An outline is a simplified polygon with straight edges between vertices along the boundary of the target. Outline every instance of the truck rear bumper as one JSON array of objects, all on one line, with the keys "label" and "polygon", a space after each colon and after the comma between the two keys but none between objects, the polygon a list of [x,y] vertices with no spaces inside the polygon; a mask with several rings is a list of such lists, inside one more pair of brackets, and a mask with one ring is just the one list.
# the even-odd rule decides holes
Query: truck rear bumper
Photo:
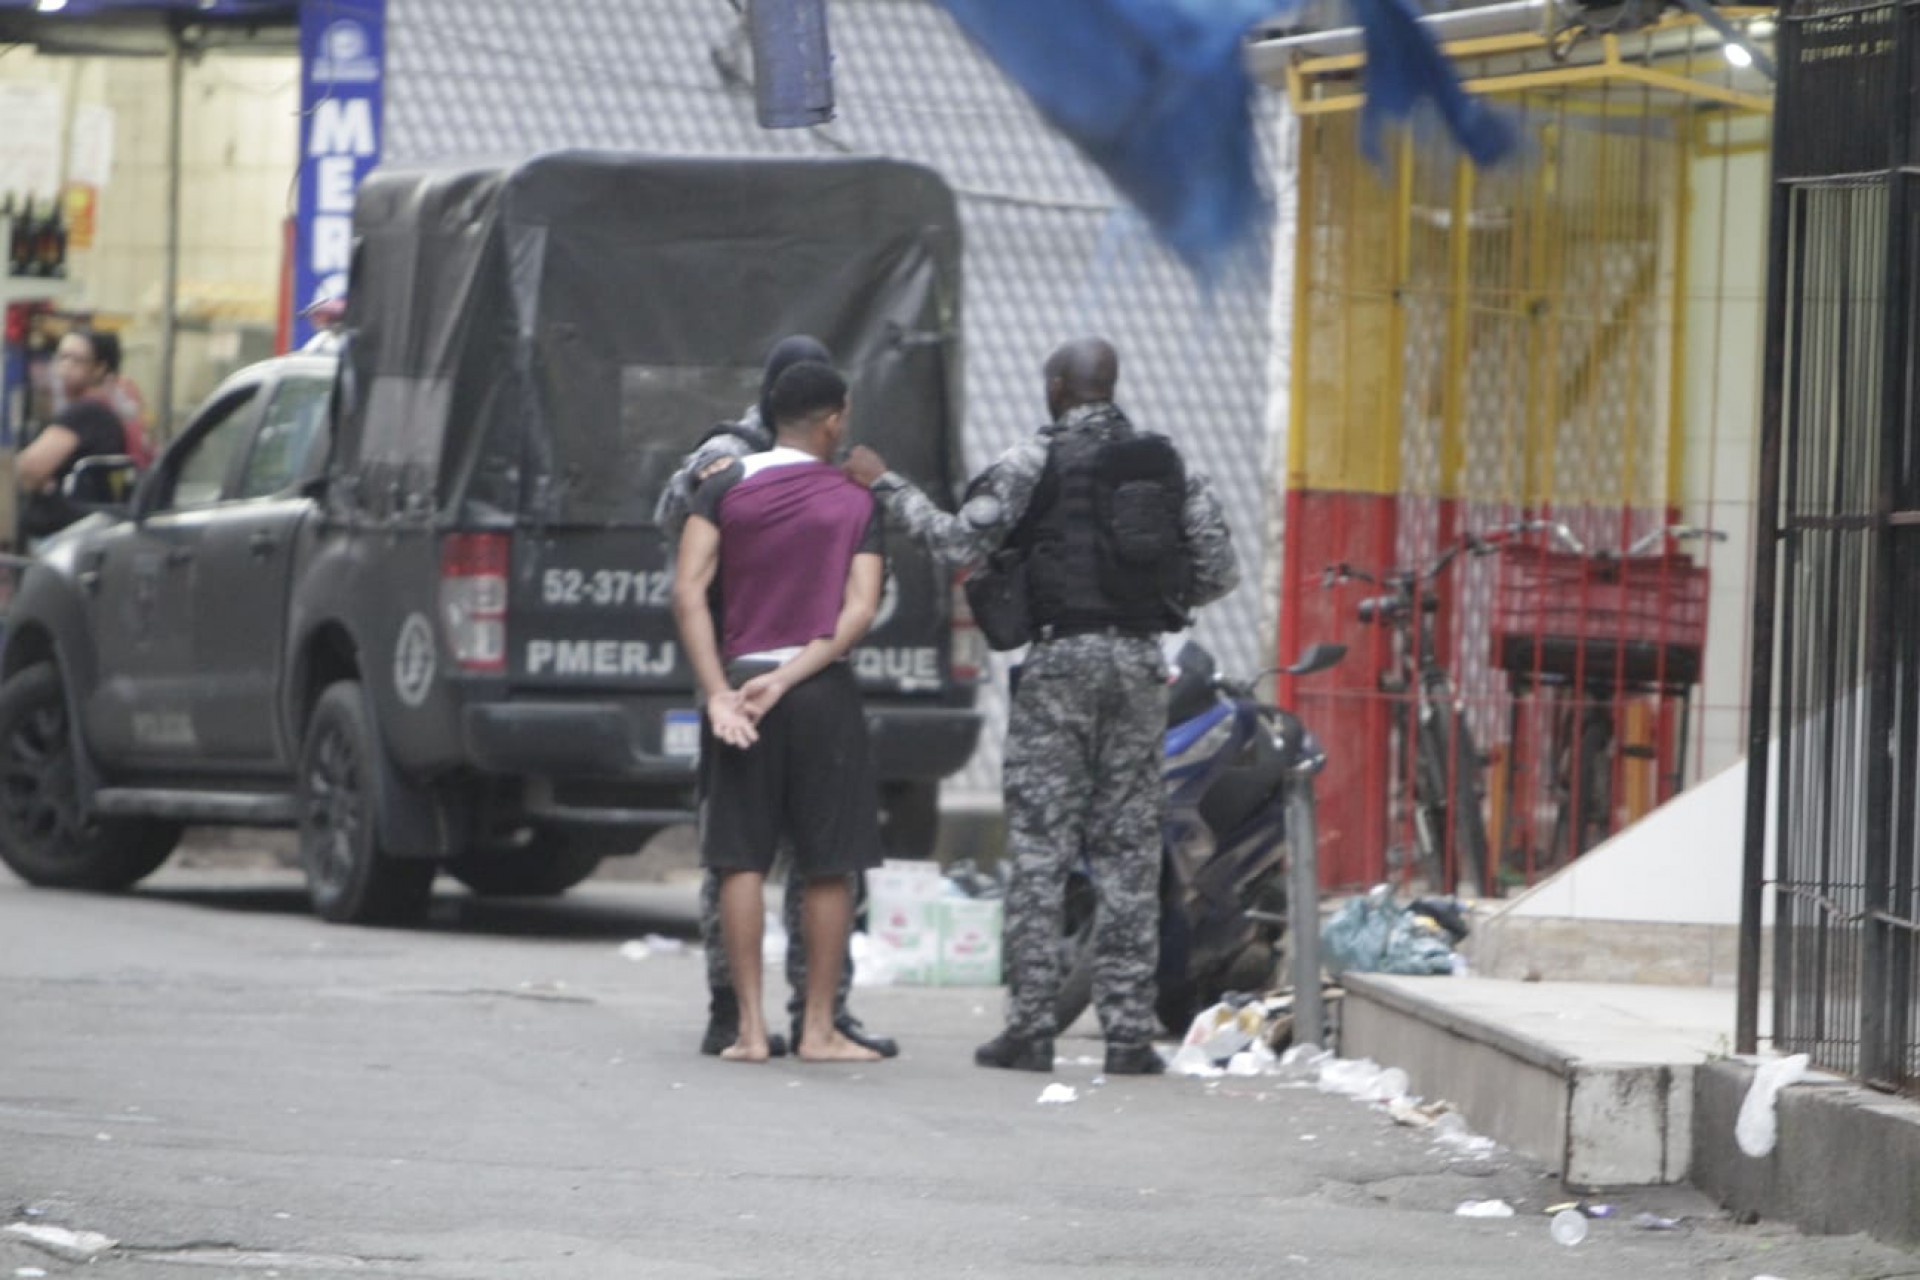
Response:
[{"label": "truck rear bumper", "polygon": [[633,717],[618,705],[602,703],[547,703],[517,702],[465,707],[463,725],[467,760],[476,768],[487,773],[521,776],[627,778],[646,782],[692,783],[697,762],[694,757],[651,753],[638,744]]}]

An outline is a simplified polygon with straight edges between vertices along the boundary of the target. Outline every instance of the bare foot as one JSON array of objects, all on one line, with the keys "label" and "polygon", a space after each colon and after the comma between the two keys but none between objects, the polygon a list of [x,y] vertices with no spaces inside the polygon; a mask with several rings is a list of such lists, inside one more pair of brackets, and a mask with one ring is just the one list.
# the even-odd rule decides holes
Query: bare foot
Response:
[{"label": "bare foot", "polygon": [[882,1058],[878,1052],[855,1043],[836,1030],[826,1035],[817,1037],[811,1034],[804,1035],[797,1049],[797,1055],[802,1061],[825,1062],[865,1062],[878,1061]]},{"label": "bare foot", "polygon": [[751,1042],[743,1038],[720,1052],[720,1059],[727,1061],[764,1063],[770,1059],[769,1046],[764,1038]]}]

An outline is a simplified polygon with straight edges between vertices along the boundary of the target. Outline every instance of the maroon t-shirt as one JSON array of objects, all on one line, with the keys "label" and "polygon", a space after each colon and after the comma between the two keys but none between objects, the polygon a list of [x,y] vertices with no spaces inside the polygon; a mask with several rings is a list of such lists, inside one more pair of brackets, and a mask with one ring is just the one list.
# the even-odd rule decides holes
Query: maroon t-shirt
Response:
[{"label": "maroon t-shirt", "polygon": [[690,510],[715,524],[720,532],[719,582],[724,614],[721,645],[723,660],[796,648],[834,633],[854,555],[882,552],[882,517],[870,491],[848,479],[839,469],[796,449],[778,447],[740,460],[700,485]]}]

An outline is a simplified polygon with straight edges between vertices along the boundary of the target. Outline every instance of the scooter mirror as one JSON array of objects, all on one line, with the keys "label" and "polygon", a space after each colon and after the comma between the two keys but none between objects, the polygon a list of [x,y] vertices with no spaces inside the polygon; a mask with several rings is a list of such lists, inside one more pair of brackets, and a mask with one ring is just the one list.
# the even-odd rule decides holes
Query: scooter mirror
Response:
[{"label": "scooter mirror", "polygon": [[1286,674],[1296,676],[1310,675],[1337,665],[1347,654],[1347,646],[1335,643],[1316,643],[1309,646],[1292,666],[1285,669]]}]

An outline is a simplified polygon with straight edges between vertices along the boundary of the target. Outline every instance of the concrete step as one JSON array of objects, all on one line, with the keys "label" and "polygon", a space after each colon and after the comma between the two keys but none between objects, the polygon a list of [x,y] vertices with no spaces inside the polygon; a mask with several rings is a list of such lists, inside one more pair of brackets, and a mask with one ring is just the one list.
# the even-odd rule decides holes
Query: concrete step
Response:
[{"label": "concrete step", "polygon": [[1411,977],[1350,973],[1341,979],[1347,991],[1341,1022],[1340,1054],[1400,1067],[1408,1073],[1414,1092],[1428,1099],[1446,1099],[1460,1109],[1474,1130],[1553,1167],[1570,1186],[1594,1188],[1679,1182],[1688,1179],[1692,1146],[1694,1072],[1701,1064],[1730,1052],[1735,1010],[1733,992],[1721,989],[1507,981],[1476,977]]}]

